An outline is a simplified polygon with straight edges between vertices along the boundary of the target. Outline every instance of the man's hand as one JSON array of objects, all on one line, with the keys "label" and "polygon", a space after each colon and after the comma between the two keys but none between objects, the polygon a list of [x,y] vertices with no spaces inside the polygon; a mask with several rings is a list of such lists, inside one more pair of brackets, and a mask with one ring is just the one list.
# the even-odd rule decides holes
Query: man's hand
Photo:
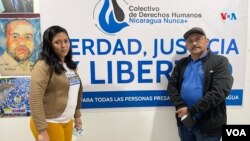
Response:
[{"label": "man's hand", "polygon": [[177,113],[179,118],[180,118],[184,115],[188,114],[187,107],[183,107],[179,109],[175,112]]}]

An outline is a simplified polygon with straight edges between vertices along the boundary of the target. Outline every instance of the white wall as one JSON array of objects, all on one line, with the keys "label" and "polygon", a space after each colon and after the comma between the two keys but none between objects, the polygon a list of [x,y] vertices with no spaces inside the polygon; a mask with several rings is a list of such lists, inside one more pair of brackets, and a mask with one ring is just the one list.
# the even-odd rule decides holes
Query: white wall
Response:
[{"label": "white wall", "polygon": [[[83,118],[82,118],[85,130],[85,134],[82,138],[78,138],[74,137],[73,141],[178,141],[177,128],[175,123],[174,114],[174,107],[160,107],[158,108],[127,108],[107,109],[87,110],[83,110]],[[32,141],[34,140],[30,131],[29,124],[29,118],[0,118],[0,141]],[[235,108],[228,107],[228,124],[250,124],[250,67],[250,29],[249,27],[248,32],[247,61],[245,88],[244,96],[243,107]],[[250,13],[248,18],[250,20]],[[248,25],[250,28],[250,24]],[[250,8],[250,2],[249,5]]]}]

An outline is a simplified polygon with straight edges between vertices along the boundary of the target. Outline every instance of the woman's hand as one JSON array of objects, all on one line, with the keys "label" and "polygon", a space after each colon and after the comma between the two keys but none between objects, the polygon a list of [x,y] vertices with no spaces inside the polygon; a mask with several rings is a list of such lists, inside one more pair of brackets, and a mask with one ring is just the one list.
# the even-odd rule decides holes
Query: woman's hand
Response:
[{"label": "woman's hand", "polygon": [[74,128],[81,129],[82,127],[82,122],[80,117],[76,117],[74,121],[75,125],[74,124]]},{"label": "woman's hand", "polygon": [[47,130],[45,130],[41,132],[38,134],[38,141],[50,141],[49,136],[47,132]]}]

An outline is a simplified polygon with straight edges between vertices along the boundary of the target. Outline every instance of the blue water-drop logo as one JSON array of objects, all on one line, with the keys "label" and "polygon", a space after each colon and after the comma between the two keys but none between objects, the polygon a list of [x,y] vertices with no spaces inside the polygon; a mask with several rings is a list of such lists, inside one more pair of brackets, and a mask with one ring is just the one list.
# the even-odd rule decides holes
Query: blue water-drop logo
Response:
[{"label": "blue water-drop logo", "polygon": [[[127,24],[129,23],[124,22],[125,16],[123,11],[118,4],[116,0],[111,0],[112,3],[110,5],[110,0],[105,0],[100,12],[98,20],[99,22],[100,27],[104,32],[112,34],[116,33],[120,31],[124,28],[130,25]],[[113,9],[108,13],[109,8]],[[106,15],[108,14],[108,19],[106,19]],[[113,6],[112,8],[110,7]]]}]

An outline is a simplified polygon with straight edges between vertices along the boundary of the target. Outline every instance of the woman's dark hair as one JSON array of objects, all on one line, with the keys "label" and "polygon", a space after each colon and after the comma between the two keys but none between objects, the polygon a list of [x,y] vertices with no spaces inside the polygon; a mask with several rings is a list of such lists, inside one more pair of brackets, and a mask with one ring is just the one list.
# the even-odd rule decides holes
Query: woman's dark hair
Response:
[{"label": "woman's dark hair", "polygon": [[[56,34],[64,32],[69,38],[68,33],[63,27],[57,26],[52,26],[45,30],[45,31],[43,35],[42,50],[41,54],[40,55],[40,59],[45,60],[45,61],[55,73],[60,74],[65,71],[66,71],[59,57],[57,56],[52,47],[52,41]],[[75,70],[77,66],[75,62],[72,59],[72,49],[70,44],[70,48],[68,53],[65,57],[64,61],[68,67],[68,68],[73,69]]]}]

